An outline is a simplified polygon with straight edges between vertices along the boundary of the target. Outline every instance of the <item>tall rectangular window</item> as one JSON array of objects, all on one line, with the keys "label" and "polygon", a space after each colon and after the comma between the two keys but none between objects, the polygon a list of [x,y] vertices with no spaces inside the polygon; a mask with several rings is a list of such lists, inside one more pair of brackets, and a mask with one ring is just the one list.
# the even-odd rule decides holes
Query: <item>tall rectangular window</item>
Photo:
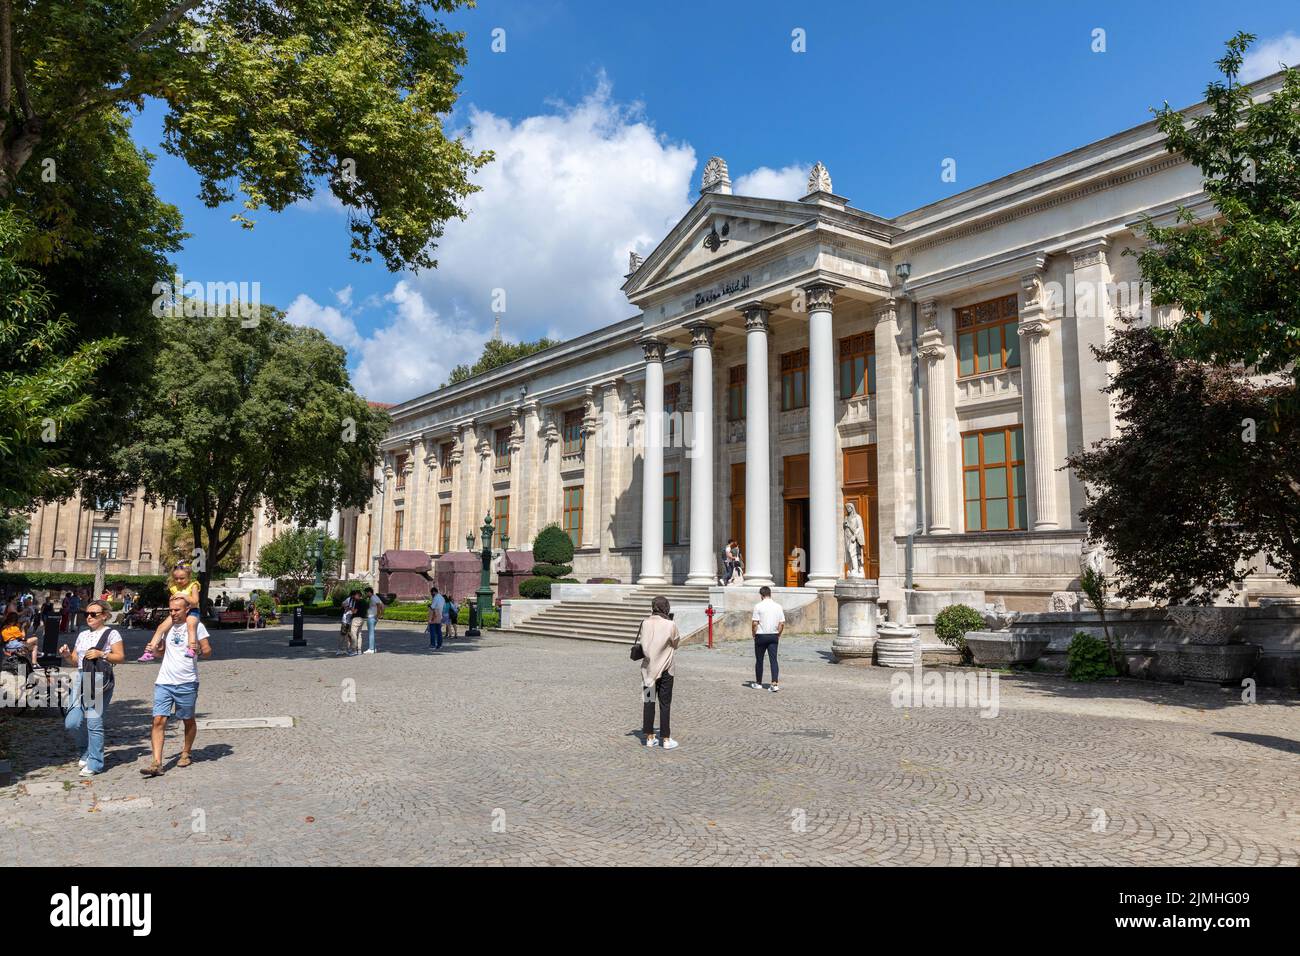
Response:
[{"label": "tall rectangular window", "polygon": [[583,487],[578,486],[564,488],[563,494],[563,528],[569,535],[574,546],[579,548],[582,538]]},{"label": "tall rectangular window", "polygon": [[494,498],[494,547],[501,548],[501,538],[503,534],[509,537],[509,496],[502,496]]},{"label": "tall rectangular window", "polygon": [[510,463],[509,441],[511,432],[510,427],[494,429],[494,468],[499,469],[508,468]]},{"label": "tall rectangular window", "polygon": [[583,412],[580,408],[564,412],[562,436],[564,455],[572,455],[580,453],[583,449],[584,440],[583,427]]},{"label": "tall rectangular window", "polygon": [[1017,295],[1013,294],[955,310],[958,359],[958,378],[1020,365],[1019,340],[1017,333],[1018,315]]},{"label": "tall rectangular window", "polygon": [[876,375],[874,350],[871,337],[867,332],[839,339],[839,372],[840,398],[844,399],[875,394],[876,390]]},{"label": "tall rectangular window", "polygon": [[963,458],[963,496],[965,508],[965,526],[967,531],[1022,530],[1027,527],[1023,429],[1019,426],[966,433],[962,435]]},{"label": "tall rectangular window", "polygon": [[18,558],[27,557],[29,553],[30,539],[30,529],[25,529],[11,547],[16,551]]},{"label": "tall rectangular window", "polygon": [[439,531],[440,553],[445,554],[450,551],[451,539],[451,507],[450,503],[441,503],[439,509]]},{"label": "tall rectangular window", "polygon": [[663,535],[663,544],[675,545],[679,543],[680,523],[680,490],[679,473],[674,472],[664,474]]},{"label": "tall rectangular window", "polygon": [[677,431],[677,424],[680,418],[679,410],[680,390],[680,383],[671,383],[664,386],[664,418],[665,424],[663,432],[665,447],[670,448],[675,447],[675,442]]},{"label": "tall rectangular window", "polygon": [[452,456],[454,449],[454,442],[446,442],[441,444],[439,456],[440,478],[443,480],[449,480],[452,475]]},{"label": "tall rectangular window", "polygon": [[405,453],[397,456],[394,467],[395,475],[396,479],[395,488],[398,492],[404,490],[406,486],[406,465],[409,458]]},{"label": "tall rectangular window", "polygon": [[404,509],[399,509],[394,512],[394,550],[400,550],[403,548],[404,514]]},{"label": "tall rectangular window", "polygon": [[786,411],[808,407],[808,376],[809,350],[805,348],[781,354],[781,410]]},{"label": "tall rectangular window", "polygon": [[729,421],[744,420],[746,413],[746,365],[732,366],[728,371],[727,404],[727,417]]},{"label": "tall rectangular window", "polygon": [[114,560],[117,556],[118,540],[118,527],[92,527],[89,558],[97,558],[102,551],[107,552],[107,557]]}]

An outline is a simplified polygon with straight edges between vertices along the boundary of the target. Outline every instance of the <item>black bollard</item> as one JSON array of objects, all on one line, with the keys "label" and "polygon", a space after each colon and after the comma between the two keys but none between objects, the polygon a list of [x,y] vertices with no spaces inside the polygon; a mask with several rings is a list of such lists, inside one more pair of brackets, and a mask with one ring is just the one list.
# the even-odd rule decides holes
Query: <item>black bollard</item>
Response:
[{"label": "black bollard", "polygon": [[289,643],[289,646],[306,646],[307,643],[304,637],[304,622],[303,607],[300,605],[294,608],[293,615],[293,636]]},{"label": "black bollard", "polygon": [[477,611],[477,601],[470,599],[468,602],[469,610],[468,627],[465,633],[465,637],[475,637],[480,636],[480,632],[478,628],[479,623],[479,619]]}]

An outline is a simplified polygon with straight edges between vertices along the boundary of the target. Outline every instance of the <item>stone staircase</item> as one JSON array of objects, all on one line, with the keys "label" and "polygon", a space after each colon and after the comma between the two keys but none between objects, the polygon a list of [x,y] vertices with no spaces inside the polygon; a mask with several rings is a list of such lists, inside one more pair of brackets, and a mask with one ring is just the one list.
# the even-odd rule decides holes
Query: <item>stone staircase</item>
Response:
[{"label": "stone staircase", "polygon": [[693,605],[702,608],[710,602],[708,586],[669,585],[643,588],[616,601],[602,602],[590,600],[563,601],[546,609],[522,622],[511,632],[531,635],[600,641],[630,645],[634,642],[641,622],[651,614],[651,598],[660,595],[667,597],[674,612],[681,605]]}]

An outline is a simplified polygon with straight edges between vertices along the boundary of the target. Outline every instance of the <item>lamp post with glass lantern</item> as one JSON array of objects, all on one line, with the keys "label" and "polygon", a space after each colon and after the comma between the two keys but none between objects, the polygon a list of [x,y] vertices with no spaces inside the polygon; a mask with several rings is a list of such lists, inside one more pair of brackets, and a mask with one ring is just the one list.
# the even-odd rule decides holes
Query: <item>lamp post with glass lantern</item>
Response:
[{"label": "lamp post with glass lantern", "polygon": [[[492,554],[492,539],[494,531],[491,520],[491,512],[485,514],[485,520],[480,530],[481,534],[482,547],[479,553],[481,564],[481,573],[480,586],[476,592],[475,602],[471,604],[469,626],[466,632],[467,637],[480,636],[480,627],[485,609],[492,606],[493,596],[490,584],[490,566]],[[473,535],[471,531],[467,536],[467,550],[474,551]]]}]

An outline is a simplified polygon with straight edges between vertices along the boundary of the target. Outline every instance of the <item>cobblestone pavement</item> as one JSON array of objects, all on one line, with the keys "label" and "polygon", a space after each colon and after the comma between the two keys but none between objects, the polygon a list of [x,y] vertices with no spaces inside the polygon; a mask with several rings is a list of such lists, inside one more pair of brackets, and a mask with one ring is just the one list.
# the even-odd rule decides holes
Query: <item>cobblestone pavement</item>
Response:
[{"label": "cobblestone pavement", "polygon": [[[0,789],[0,865],[14,864],[757,864],[1298,864],[1300,711],[1295,700],[1267,694],[1248,707],[1236,694],[1133,682],[1086,687],[1039,674],[1001,677],[999,715],[981,718],[979,709],[891,706],[891,671],[828,664],[829,639],[793,636],[782,641],[782,693],[748,690],[753,654],[747,645],[683,648],[678,659],[672,728],[682,747],[670,752],[639,747],[639,675],[625,647],[492,633],[430,654],[418,629],[385,623],[377,655],[335,660],[333,627],[309,625],[310,648],[290,649],[286,629],[217,633],[214,659],[202,664],[201,717],[293,716],[292,729],[200,730],[193,766],[178,768],[179,724],[168,729],[166,774],[144,780],[153,665],[121,664],[110,714],[108,768],[84,782],[58,720],[42,714],[0,715],[0,743],[13,761],[16,783]],[[128,659],[137,657],[146,635],[128,635]]]}]

